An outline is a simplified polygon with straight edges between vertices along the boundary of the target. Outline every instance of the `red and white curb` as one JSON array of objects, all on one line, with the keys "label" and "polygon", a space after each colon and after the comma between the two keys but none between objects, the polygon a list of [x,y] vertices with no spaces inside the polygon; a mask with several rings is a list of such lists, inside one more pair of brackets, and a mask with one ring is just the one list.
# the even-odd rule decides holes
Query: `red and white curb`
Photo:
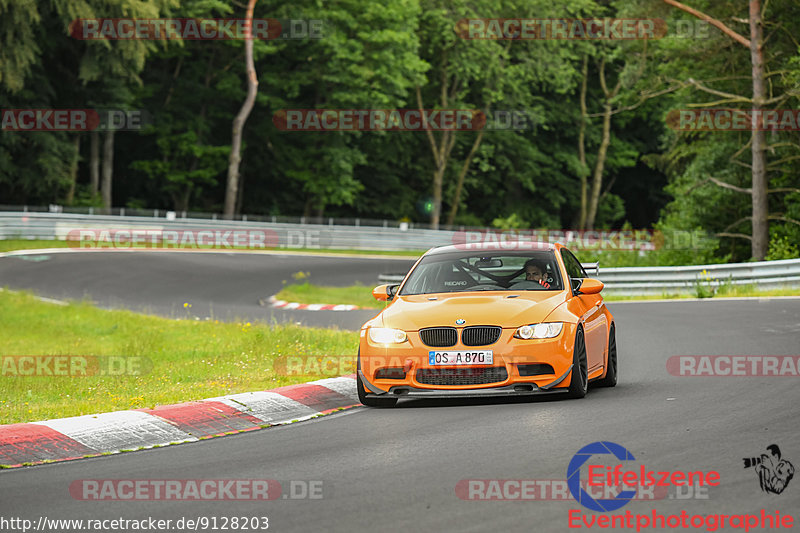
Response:
[{"label": "red and white curb", "polygon": [[272,308],[280,308],[286,310],[298,310],[319,311],[323,310],[340,311],[347,311],[361,309],[366,309],[355,305],[343,304],[336,305],[334,304],[307,304],[295,302],[290,302],[283,300],[279,300],[272,296],[268,300]]},{"label": "red and white curb", "polygon": [[238,394],[147,409],[140,409],[0,426],[0,466],[15,467],[144,449],[181,443],[306,420],[358,405],[354,374],[264,391]]}]

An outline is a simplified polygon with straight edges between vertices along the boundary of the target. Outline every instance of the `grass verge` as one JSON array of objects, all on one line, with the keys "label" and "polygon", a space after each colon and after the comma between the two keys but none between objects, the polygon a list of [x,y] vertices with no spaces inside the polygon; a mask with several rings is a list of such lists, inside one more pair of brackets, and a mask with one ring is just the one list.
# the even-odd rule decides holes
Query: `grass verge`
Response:
[{"label": "grass verge", "polygon": [[[288,376],[273,369],[273,362],[282,356],[351,355],[357,352],[358,337],[356,333],[332,329],[305,328],[296,326],[167,319],[124,311],[105,311],[82,302],[75,302],[62,306],[41,302],[29,293],[0,291],[0,359],[2,363],[0,378],[0,424],[32,421],[127,409],[144,408],[235,393],[263,390],[332,376],[328,375]],[[96,356],[126,356],[148,372],[143,374],[75,376],[41,375],[19,376],[19,359],[3,356],[49,356],[65,355]]]},{"label": "grass verge", "polygon": [[65,241],[55,240],[0,240],[0,253],[19,250],[36,249],[63,248],[67,248],[69,244]]},{"label": "grass verge", "polygon": [[286,285],[276,296],[277,299],[291,302],[304,303],[355,305],[362,308],[375,308],[384,307],[383,303],[376,300],[372,297],[372,288],[359,284],[346,287],[338,287],[314,285],[308,282],[303,283]]}]

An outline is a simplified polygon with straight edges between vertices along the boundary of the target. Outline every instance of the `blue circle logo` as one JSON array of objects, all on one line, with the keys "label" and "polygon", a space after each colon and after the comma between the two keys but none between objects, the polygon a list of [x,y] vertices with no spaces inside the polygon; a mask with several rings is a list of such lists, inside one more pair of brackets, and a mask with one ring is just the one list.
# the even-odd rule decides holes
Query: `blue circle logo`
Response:
[{"label": "blue circle logo", "polygon": [[454,321],[456,325],[461,325],[465,324],[465,320],[460,318]]},{"label": "blue circle logo", "polygon": [[635,490],[624,490],[618,493],[614,498],[606,499],[595,499],[586,492],[581,485],[581,467],[594,455],[613,455],[620,461],[635,461],[634,456],[621,445],[607,441],[598,441],[583,447],[575,454],[568,465],[567,476],[567,484],[574,499],[583,506],[593,511],[604,512],[614,511],[624,506],[637,495]]}]

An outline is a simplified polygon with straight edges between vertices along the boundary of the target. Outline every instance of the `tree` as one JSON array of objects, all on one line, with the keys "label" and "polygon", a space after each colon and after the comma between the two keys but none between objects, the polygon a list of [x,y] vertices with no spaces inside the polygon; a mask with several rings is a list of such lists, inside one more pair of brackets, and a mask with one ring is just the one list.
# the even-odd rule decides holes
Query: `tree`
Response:
[{"label": "tree", "polygon": [[[268,118],[287,109],[399,109],[414,101],[413,87],[422,81],[422,73],[429,67],[419,56],[419,42],[416,30],[421,11],[418,0],[405,0],[392,2],[347,0],[320,6],[312,2],[286,6],[271,15],[324,21],[321,38],[274,41],[275,49],[269,57],[269,69],[262,69],[258,106],[268,110]],[[381,144],[377,139],[385,136],[405,139],[414,133],[345,131],[337,132],[277,132],[271,122],[254,129],[251,144],[254,161],[270,163],[258,165],[256,177],[263,182],[265,173],[273,172],[270,194],[262,193],[261,202],[273,203],[275,211],[288,209],[287,202],[300,205],[293,212],[307,216],[322,216],[327,208],[348,207],[346,216],[350,216],[359,194],[372,183],[363,183],[355,177],[367,162],[365,152]],[[396,159],[395,149],[390,143],[388,151],[375,154],[376,158]],[[284,202],[273,199],[280,192]]]},{"label": "tree", "polygon": [[[4,38],[14,40],[0,48],[0,89],[4,90],[10,107],[73,107],[77,108],[125,106],[131,102],[131,87],[141,82],[138,76],[144,66],[146,55],[156,47],[155,43],[136,39],[116,41],[101,40],[81,41],[70,37],[71,23],[78,18],[96,18],[100,12],[105,17],[157,18],[175,4],[174,0],[157,0],[145,3],[134,0],[113,1],[109,0],[52,0],[44,2],[0,2],[0,17]],[[64,173],[59,166],[35,175],[31,179],[51,182],[58,181],[59,185],[52,188],[52,203],[73,197],[77,170],[68,163]],[[64,159],[70,163],[80,159],[80,144],[68,136],[58,133],[48,133],[51,142],[24,141],[41,149],[53,149],[60,153],[64,150],[72,152]],[[110,208],[110,185],[113,174],[113,150],[114,134],[104,136],[105,151],[109,156],[109,164],[103,164],[108,191],[104,196]],[[95,157],[97,144],[93,141],[91,145],[90,168],[100,167]],[[16,144],[4,139],[0,151]],[[38,152],[39,159],[49,159],[53,154]],[[53,171],[57,176],[48,176]]]},{"label": "tree", "polygon": [[[431,0],[426,3],[419,36],[423,40],[423,58],[432,65],[425,88],[417,87],[417,107],[442,109],[475,109],[488,113],[500,104],[506,109],[518,112],[531,107],[538,101],[532,87],[554,87],[563,92],[576,80],[574,61],[575,43],[567,42],[520,40],[490,35],[485,39],[469,39],[454,31],[456,24],[465,19],[479,20],[487,14],[506,11],[517,13],[521,18],[571,15],[575,16],[592,11],[597,6],[591,1],[554,3],[550,1],[520,2],[509,0],[502,2],[471,2],[443,0]],[[431,227],[438,228],[441,218],[445,180],[456,142],[460,135],[457,131],[443,131],[436,134],[426,131],[433,162],[431,191],[433,207],[430,217]],[[485,137],[483,131],[471,134],[456,181],[448,223],[453,223],[461,201],[463,183],[472,161]]]},{"label": "tree", "polygon": [[224,216],[231,219],[235,213],[236,203],[239,185],[239,167],[241,159],[242,130],[255,102],[258,85],[258,81],[254,64],[253,53],[254,40],[252,32],[253,14],[257,0],[249,0],[246,13],[245,34],[245,59],[247,86],[247,95],[239,112],[234,119],[232,127],[232,139],[228,171],[224,210]]},{"label": "tree", "polygon": [[754,123],[750,142],[751,150],[751,183],[750,192],[752,207],[750,218],[752,225],[752,231],[749,237],[751,244],[751,257],[756,260],[764,260],[769,246],[769,210],[767,194],[766,132],[755,123],[767,105],[776,103],[785,99],[785,94],[770,99],[766,97],[763,49],[763,25],[761,4],[759,0],[749,0],[749,19],[750,40],[739,34],[719,20],[675,0],[663,0],[663,2],[692,15],[715,26],[736,42],[749,49],[750,54],[752,85],[752,99],[712,89],[692,79],[688,80],[691,85],[704,92],[724,98],[716,104],[747,101],[751,103]]}]

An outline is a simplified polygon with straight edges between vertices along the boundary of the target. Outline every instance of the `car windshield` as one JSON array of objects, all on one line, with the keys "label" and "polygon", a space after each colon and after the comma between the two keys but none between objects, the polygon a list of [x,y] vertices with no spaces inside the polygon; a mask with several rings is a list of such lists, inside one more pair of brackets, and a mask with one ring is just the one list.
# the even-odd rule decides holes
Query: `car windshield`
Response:
[{"label": "car windshield", "polygon": [[432,254],[424,257],[410,275],[399,294],[406,295],[476,291],[559,291],[563,286],[553,251],[502,252],[490,255],[485,252],[468,252]]}]

